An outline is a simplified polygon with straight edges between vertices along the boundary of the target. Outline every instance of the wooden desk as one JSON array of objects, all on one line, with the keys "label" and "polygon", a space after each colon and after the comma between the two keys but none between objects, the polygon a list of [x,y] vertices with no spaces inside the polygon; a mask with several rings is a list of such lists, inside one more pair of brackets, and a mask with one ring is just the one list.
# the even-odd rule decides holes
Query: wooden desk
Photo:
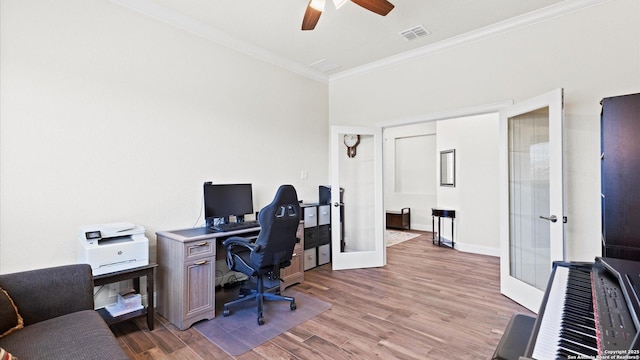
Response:
[{"label": "wooden desk", "polygon": [[[438,232],[437,230],[438,238],[438,245],[440,246],[444,245],[449,247],[454,248],[455,244],[454,239],[454,228],[455,210],[445,209],[432,208],[432,229],[435,230],[434,225],[434,220],[437,216],[438,220]],[[451,232],[451,241],[450,245],[445,241],[442,240],[441,231],[441,218],[450,218],[452,223]],[[432,239],[432,243],[436,244],[435,243],[435,233],[433,233]]]},{"label": "wooden desk", "polygon": [[[259,227],[223,232],[212,232],[205,227],[160,232],[157,233],[158,287],[158,312],[182,331],[188,328],[195,322],[206,319],[211,319],[215,317],[215,290],[216,258],[224,259],[224,253],[221,241],[231,236],[256,237],[260,231]],[[302,250],[303,240],[296,247],[291,266],[282,270],[281,275],[285,282],[281,284],[283,288],[296,282],[302,282],[304,274]],[[301,221],[298,231],[298,236],[303,236],[302,225]],[[222,251],[216,251],[219,245]]]},{"label": "wooden desk", "polygon": [[158,312],[182,331],[187,329],[196,321],[215,318],[215,284],[217,240],[236,235],[241,236],[253,235],[259,233],[260,227],[224,232],[212,232],[205,227],[161,232],[157,232],[158,290]]},{"label": "wooden desk", "polygon": [[147,317],[147,323],[149,330],[154,330],[154,271],[158,264],[150,264],[145,266],[94,276],[94,286],[99,286],[132,279],[136,292],[140,294],[140,277],[145,276],[147,285],[147,307],[140,310],[134,311],[120,316],[114,317],[104,308],[97,310],[104,320],[109,325],[146,315]]}]

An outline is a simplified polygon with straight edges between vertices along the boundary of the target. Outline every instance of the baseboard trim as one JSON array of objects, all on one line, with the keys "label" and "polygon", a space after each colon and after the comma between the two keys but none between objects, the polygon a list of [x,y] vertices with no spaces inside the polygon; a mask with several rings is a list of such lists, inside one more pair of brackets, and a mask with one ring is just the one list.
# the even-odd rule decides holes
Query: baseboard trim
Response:
[{"label": "baseboard trim", "polygon": [[410,230],[425,231],[432,232],[432,230],[431,225],[417,224],[412,223],[411,225],[410,223]]},{"label": "baseboard trim", "polygon": [[499,247],[493,247],[462,243],[457,241],[455,244],[455,248],[460,251],[464,252],[490,256],[499,257],[500,255],[500,251]]},{"label": "baseboard trim", "polygon": [[[478,245],[461,242],[456,240],[455,245],[455,249],[464,252],[490,256],[499,257],[500,255],[500,251],[499,247],[495,247]],[[427,225],[423,224],[411,224],[411,230],[424,231],[433,232],[430,224]],[[451,240],[446,236],[442,236],[442,239],[450,242]]]}]

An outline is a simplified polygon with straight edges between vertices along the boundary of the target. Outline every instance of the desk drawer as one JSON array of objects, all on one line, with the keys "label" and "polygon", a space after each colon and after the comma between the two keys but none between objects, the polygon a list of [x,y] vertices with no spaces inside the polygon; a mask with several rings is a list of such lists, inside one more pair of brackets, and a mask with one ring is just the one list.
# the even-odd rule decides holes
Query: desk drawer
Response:
[{"label": "desk drawer", "polygon": [[185,243],[184,248],[184,260],[188,261],[190,260],[197,259],[203,257],[214,256],[216,252],[216,245],[215,238],[211,240],[204,240]]}]

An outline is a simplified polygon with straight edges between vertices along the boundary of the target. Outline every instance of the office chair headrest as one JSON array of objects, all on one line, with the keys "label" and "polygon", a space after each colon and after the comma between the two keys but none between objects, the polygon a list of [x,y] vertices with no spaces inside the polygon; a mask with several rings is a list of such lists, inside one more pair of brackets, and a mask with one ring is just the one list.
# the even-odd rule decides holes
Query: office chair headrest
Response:
[{"label": "office chair headrest", "polygon": [[[300,213],[296,189],[291,185],[281,185],[278,189],[273,200],[269,205],[265,206],[259,214],[259,220],[261,224],[274,220],[266,218],[273,216],[277,219],[291,218],[295,217],[299,222],[300,218]],[[264,211],[269,210],[271,211]]]}]

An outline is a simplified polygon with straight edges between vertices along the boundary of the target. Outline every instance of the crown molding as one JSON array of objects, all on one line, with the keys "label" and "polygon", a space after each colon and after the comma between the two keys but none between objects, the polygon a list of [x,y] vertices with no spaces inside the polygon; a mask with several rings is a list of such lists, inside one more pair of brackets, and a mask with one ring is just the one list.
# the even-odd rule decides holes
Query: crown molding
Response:
[{"label": "crown molding", "polygon": [[452,48],[541,22],[606,2],[612,0],[568,0],[491,25],[444,40],[347,70],[330,75],[325,74],[271,52],[263,48],[239,39],[190,17],[158,4],[151,0],[109,0],[114,3],[159,21],[201,37],[207,40],[232,49],[300,75],[325,83],[348,78],[384,68],[396,65]]},{"label": "crown molding", "polygon": [[574,12],[603,3],[611,1],[612,0],[567,0],[562,2],[503,21],[422,47],[392,56],[357,67],[334,74],[329,76],[329,82],[344,79],[388,67],[396,65],[452,48],[467,44],[531,25],[539,23]]},{"label": "crown molding", "polygon": [[328,83],[329,76],[322,73],[278,55],[263,48],[252,44],[232,36],[213,27],[207,25],[195,19],[158,4],[150,0],[109,0],[114,3],[169,25],[183,30],[217,44],[224,46],[266,62],[280,67],[292,72],[321,82]]}]

